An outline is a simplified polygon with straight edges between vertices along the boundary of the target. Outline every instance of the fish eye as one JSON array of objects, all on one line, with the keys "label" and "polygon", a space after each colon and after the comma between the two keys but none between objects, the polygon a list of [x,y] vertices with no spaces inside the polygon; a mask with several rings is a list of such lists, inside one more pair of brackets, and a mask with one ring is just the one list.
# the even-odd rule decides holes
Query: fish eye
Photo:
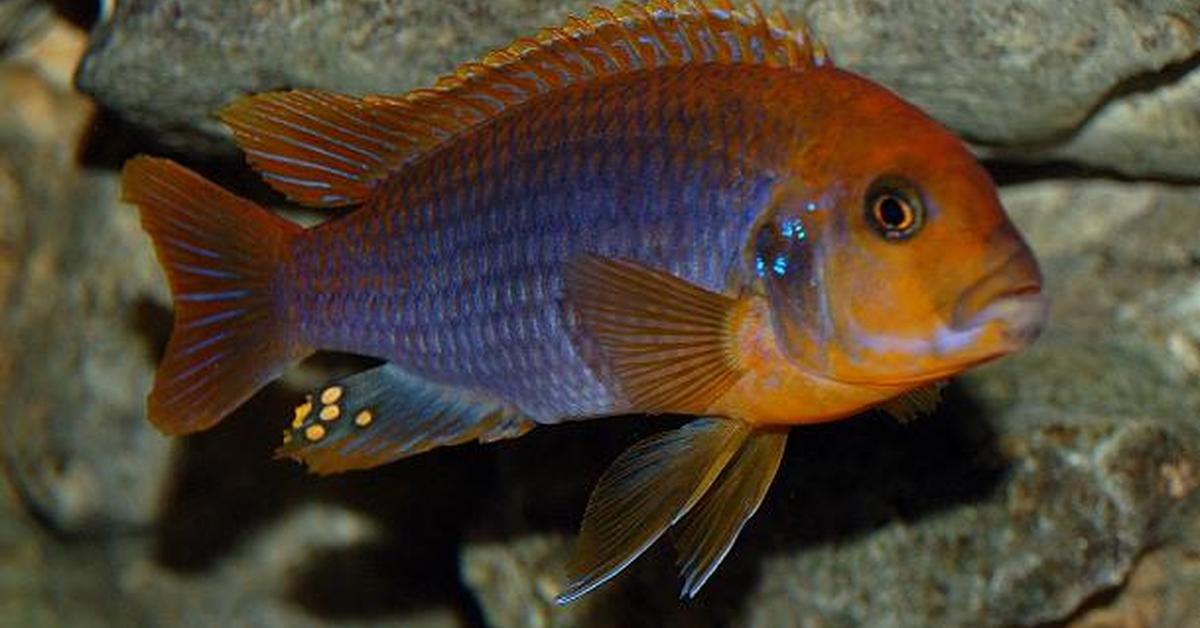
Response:
[{"label": "fish eye", "polygon": [[924,222],[924,209],[919,197],[913,190],[911,185],[904,181],[890,177],[879,180],[872,185],[865,199],[865,205],[867,220],[877,232],[887,240],[897,241],[912,237],[920,230]]}]

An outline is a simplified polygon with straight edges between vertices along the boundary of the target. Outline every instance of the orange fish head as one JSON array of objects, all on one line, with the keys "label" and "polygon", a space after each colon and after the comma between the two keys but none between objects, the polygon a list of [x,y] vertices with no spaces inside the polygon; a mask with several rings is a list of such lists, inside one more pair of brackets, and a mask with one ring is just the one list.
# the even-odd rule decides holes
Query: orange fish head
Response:
[{"label": "orange fish head", "polygon": [[782,187],[771,212],[763,218],[751,244],[754,272],[761,277],[772,306],[773,324],[787,354],[797,366],[824,378],[857,385],[910,387],[937,380],[1024,347],[1038,336],[1046,320],[1047,305],[1037,260],[1003,210],[989,175],[951,132],[886,90],[848,74],[832,76],[845,84],[829,91],[840,95],[792,171],[799,174]]}]

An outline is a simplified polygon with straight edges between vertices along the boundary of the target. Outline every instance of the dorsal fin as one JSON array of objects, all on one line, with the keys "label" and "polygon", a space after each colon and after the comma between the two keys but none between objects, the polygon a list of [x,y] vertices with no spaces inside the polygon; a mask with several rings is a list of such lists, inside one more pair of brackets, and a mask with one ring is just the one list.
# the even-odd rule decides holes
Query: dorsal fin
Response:
[{"label": "dorsal fin", "polygon": [[269,93],[241,99],[220,113],[252,164],[273,187],[295,201],[312,206],[341,206],[362,203],[379,180],[432,148],[491,118],[542,95],[575,84],[640,70],[700,63],[757,65],[802,71],[828,64],[825,48],[812,38],[806,27],[794,28],[778,9],[768,17],[752,2],[736,9],[728,0],[652,0],[644,4],[625,2],[612,9],[594,7],[584,18],[570,17],[563,27],[542,29],[535,37],[518,39],[508,46],[485,55],[479,63],[466,63],[428,89],[418,89],[399,96],[350,97],[314,90]]}]

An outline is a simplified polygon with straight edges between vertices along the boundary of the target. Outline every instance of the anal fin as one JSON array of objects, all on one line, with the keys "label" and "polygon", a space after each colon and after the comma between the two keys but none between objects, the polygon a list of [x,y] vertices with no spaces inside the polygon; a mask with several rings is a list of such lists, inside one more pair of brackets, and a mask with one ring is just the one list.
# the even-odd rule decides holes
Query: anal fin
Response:
[{"label": "anal fin", "polygon": [[339,380],[313,393],[298,407],[277,454],[304,462],[313,473],[326,474],[373,467],[442,446],[458,444],[476,440],[484,442],[520,436],[536,424],[512,406],[462,390],[433,383],[407,373],[394,364],[388,363]]}]

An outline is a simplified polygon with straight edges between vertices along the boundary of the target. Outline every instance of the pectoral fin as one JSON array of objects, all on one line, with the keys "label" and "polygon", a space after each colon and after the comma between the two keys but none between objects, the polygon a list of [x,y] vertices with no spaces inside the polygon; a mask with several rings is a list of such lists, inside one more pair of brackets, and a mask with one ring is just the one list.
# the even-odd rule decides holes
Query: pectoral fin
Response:
[{"label": "pectoral fin", "polygon": [[760,431],[750,434],[737,454],[705,494],[673,529],[674,541],[678,557],[678,564],[684,583],[681,595],[687,598],[694,597],[728,553],[744,525],[760,505],[778,469],[787,440],[787,431]]},{"label": "pectoral fin", "polygon": [[738,312],[737,300],[699,288],[671,274],[625,260],[588,256],[573,261],[566,273],[567,302],[579,312],[585,329],[599,344],[632,408],[645,412],[704,413],[743,373],[736,356],[733,341]]},{"label": "pectoral fin", "polygon": [[946,381],[939,381],[922,387],[907,391],[881,404],[879,408],[891,415],[901,423],[907,423],[921,416],[930,414],[935,410],[941,399],[940,391],[946,385]]},{"label": "pectoral fin", "polygon": [[469,392],[432,383],[407,373],[395,365],[388,363],[339,380],[313,393],[299,406],[277,455],[304,461],[313,472],[324,474],[373,467],[437,447],[477,440],[484,442],[518,436],[532,428],[535,424],[513,407]]},{"label": "pectoral fin", "polygon": [[559,604],[565,604],[577,599],[613,577],[640,555],[695,504],[709,488],[745,440],[751,430],[740,422],[702,417],[680,428],[647,438],[624,452],[601,477],[589,500],[575,553],[568,565],[569,584],[556,600]]}]

